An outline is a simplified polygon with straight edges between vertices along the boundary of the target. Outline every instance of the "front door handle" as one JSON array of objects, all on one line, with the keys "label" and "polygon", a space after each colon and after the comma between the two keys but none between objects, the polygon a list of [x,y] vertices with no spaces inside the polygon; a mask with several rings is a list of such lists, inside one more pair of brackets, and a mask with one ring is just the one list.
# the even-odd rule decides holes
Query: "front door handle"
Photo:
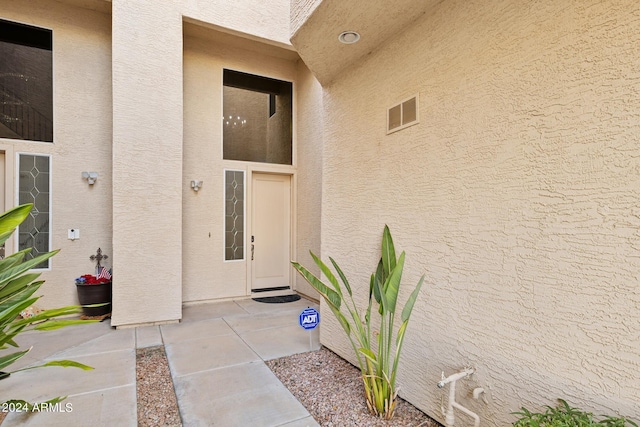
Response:
[{"label": "front door handle", "polygon": [[253,242],[255,241],[255,237],[253,234],[251,237],[251,259],[253,262],[254,258],[254,246]]}]

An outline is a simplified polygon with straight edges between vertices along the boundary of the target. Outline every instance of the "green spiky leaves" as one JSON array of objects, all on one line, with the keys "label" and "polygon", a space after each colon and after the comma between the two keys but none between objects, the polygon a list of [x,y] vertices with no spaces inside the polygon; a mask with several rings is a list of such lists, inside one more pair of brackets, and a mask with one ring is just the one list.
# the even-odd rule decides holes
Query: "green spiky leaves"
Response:
[{"label": "green spiky leaves", "polygon": [[[301,275],[323,298],[345,332],[355,353],[362,375],[368,407],[370,412],[385,419],[390,419],[395,411],[397,392],[395,382],[399,359],[409,319],[424,280],[423,276],[407,300],[401,312],[401,325],[394,334],[394,322],[405,260],[404,251],[397,257],[392,237],[389,228],[385,225],[383,232],[381,247],[381,256],[375,272],[371,275],[369,283],[368,304],[364,317],[362,317],[353,299],[353,291],[343,271],[334,260],[330,258],[333,270],[312,252],[311,256],[328,283],[324,282],[298,263],[292,262],[293,266]],[[376,337],[372,340],[372,323],[379,324],[371,318],[372,307],[374,303],[378,305],[377,311],[380,317],[379,330]]]},{"label": "green spiky leaves", "polygon": [[[35,303],[40,298],[34,294],[44,282],[36,280],[41,274],[28,271],[55,255],[59,251],[53,251],[27,259],[28,249],[9,255],[0,261],[0,370],[4,370],[29,352],[31,349],[9,352],[10,347],[19,347],[14,338],[22,332],[29,330],[52,330],[75,324],[94,322],[69,319],[57,320],[57,317],[75,314],[81,311],[80,307],[74,306],[45,310],[28,319],[23,319],[18,316],[22,311]],[[20,205],[0,215],[0,244],[4,243],[11,235],[17,226],[23,222],[31,210],[32,205]],[[43,364],[5,373],[4,377],[17,372],[42,367],[72,367],[85,370],[93,368],[77,362],[66,360],[57,361],[49,361]],[[49,402],[57,403],[65,398],[55,398]],[[14,400],[9,402],[21,402],[30,405],[23,401]]]}]

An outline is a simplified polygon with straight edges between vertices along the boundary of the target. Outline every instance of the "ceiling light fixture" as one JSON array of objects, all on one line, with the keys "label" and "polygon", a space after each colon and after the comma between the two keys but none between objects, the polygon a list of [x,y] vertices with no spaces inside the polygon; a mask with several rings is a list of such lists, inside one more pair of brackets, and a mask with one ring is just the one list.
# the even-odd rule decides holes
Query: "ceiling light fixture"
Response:
[{"label": "ceiling light fixture", "polygon": [[338,37],[338,39],[341,43],[346,44],[352,44],[358,42],[360,39],[360,34],[354,31],[343,31]]}]

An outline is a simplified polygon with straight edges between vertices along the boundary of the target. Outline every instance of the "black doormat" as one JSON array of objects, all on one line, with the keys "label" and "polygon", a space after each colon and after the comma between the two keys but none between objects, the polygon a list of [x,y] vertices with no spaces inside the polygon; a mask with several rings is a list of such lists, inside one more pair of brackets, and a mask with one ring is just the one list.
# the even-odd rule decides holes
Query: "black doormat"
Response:
[{"label": "black doormat", "polygon": [[267,297],[263,297],[251,298],[255,301],[263,303],[285,303],[297,301],[301,299],[300,295],[294,294],[289,295],[273,296]]}]

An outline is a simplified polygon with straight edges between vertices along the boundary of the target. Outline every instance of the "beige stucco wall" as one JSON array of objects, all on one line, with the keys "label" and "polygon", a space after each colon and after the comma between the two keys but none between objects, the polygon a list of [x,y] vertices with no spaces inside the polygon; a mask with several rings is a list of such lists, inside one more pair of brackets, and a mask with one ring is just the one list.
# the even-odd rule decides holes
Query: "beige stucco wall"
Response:
[{"label": "beige stucco wall", "polygon": [[[206,38],[186,36],[184,46],[184,158],[183,181],[188,184],[193,178],[204,181],[203,188],[196,193],[187,185],[183,186],[183,240],[184,244],[183,263],[183,300],[187,302],[246,296],[250,294],[246,260],[224,262],[224,169],[245,170],[245,179],[249,179],[251,169],[291,174],[296,172],[295,166],[272,165],[222,160],[222,122],[216,118],[222,118],[222,73],[224,68],[293,82],[296,91],[296,61],[257,53],[255,43],[236,40],[234,46],[216,43],[215,38],[210,35]],[[247,247],[246,258],[251,256]],[[245,230],[250,226],[247,222]]]},{"label": "beige stucco wall", "polygon": [[[297,64],[296,106],[297,116],[296,126],[297,142],[296,148],[297,160],[297,213],[295,217],[297,239],[295,260],[306,266],[311,266],[313,261],[309,254],[309,250],[319,255],[321,248],[321,235],[322,169],[323,142],[322,135],[322,88],[302,61]],[[294,278],[294,286],[297,291],[313,298],[320,298],[317,293],[306,281],[296,274]],[[313,267],[312,271],[319,274],[319,269]]]},{"label": "beige stucco wall", "polygon": [[[209,270],[218,263],[210,261],[214,253],[202,250],[221,238],[223,227],[221,222],[218,230],[207,220],[191,222],[188,205],[193,194],[188,184],[195,173],[199,176],[211,174],[212,179],[202,178],[213,194],[217,182],[222,190],[222,169],[213,169],[213,164],[198,163],[195,171],[187,166],[188,136],[183,137],[183,129],[189,125],[183,101],[188,102],[189,96],[183,96],[183,86],[188,87],[187,65],[183,66],[183,25],[183,20],[198,21],[206,26],[234,33],[250,34],[252,38],[266,40],[275,45],[288,45],[283,37],[288,34],[288,26],[281,23],[288,18],[289,2],[280,1],[267,5],[254,1],[246,1],[231,5],[220,1],[189,1],[158,4],[146,0],[128,1],[113,1],[114,173],[114,243],[116,270],[121,272],[121,286],[114,280],[114,312],[112,324],[119,326],[153,321],[158,322],[176,320],[181,317],[181,303],[186,301],[244,295],[246,291],[238,294],[228,280],[244,273],[241,264],[236,262],[229,277],[224,269],[211,271],[216,277],[212,282],[226,283],[219,288],[209,282],[210,275],[199,275],[202,269]],[[217,71],[201,70],[204,78],[203,87],[214,82],[215,90],[202,102],[215,104],[216,113],[206,118],[221,117],[220,105],[214,94],[219,93],[221,80],[211,80]],[[138,306],[149,292],[149,275],[161,278],[162,286],[155,287],[153,303]],[[186,239],[204,243],[201,227],[207,228],[206,244],[193,247]],[[216,122],[200,125],[206,137]],[[212,138],[198,139],[199,144],[211,144]],[[201,150],[219,150],[219,138],[218,146],[208,145]],[[198,211],[198,215],[216,215],[209,211]],[[270,68],[267,64],[259,69],[267,74]],[[132,159],[136,159],[139,168],[131,168]],[[225,53],[231,56],[235,49],[228,47]],[[206,197],[207,191],[198,194],[201,200]],[[195,249],[202,256],[190,256]],[[191,291],[203,285],[203,292]],[[194,265],[205,266],[189,270]]]},{"label": "beige stucco wall", "polygon": [[322,0],[291,0],[290,13],[290,33],[295,34],[302,25],[308,20],[310,16],[313,12],[322,2]]},{"label": "beige stucco wall", "polygon": [[[223,115],[225,119],[223,127],[223,156],[230,159],[238,159],[254,161],[264,160],[266,156],[266,138],[269,113],[269,94],[231,87],[224,87],[222,97],[223,101]],[[247,121],[245,125],[240,124],[236,127],[234,119]],[[238,118],[241,111],[243,115],[240,119]]]},{"label": "beige stucco wall", "polygon": [[[216,253],[204,250],[222,237],[222,221],[218,229],[204,218],[193,222],[188,206],[194,193],[189,186],[190,179],[200,179],[206,182],[202,192],[198,193],[200,204],[196,215],[210,217],[223,210],[207,211],[201,200],[218,189],[217,200],[222,201],[222,168],[213,169],[216,163],[197,163],[194,170],[189,167],[189,133],[183,137],[183,129],[190,125],[188,107],[183,110],[183,102],[189,102],[190,97],[182,92],[190,89],[188,77],[183,77],[183,59],[190,56],[183,49],[183,19],[199,20],[210,26],[236,33],[249,33],[256,38],[268,39],[275,44],[284,44],[283,35],[288,33],[288,26],[278,25],[288,14],[288,2],[277,2],[267,7],[254,1],[239,2],[231,11],[227,3],[216,1],[191,1],[158,4],[144,0],[134,1],[113,1],[114,114],[114,246],[121,264],[116,266],[127,285],[114,290],[114,316],[111,324],[118,325],[175,320],[181,318],[181,301],[187,301],[245,295],[246,280],[242,281],[242,292],[238,293],[233,278],[246,273],[240,263],[235,263],[229,276],[224,269],[210,270],[218,264],[211,261]],[[195,114],[211,111],[218,111],[206,117],[211,123],[199,123],[201,130],[187,130],[199,134],[198,144],[205,146],[195,149],[206,152],[203,158],[220,153],[219,138],[212,140],[210,131],[215,127],[213,117],[221,117],[219,92],[221,81],[213,79],[221,69],[198,69],[195,73],[202,73],[201,89],[213,84],[211,97],[198,96],[206,106]],[[154,302],[139,308],[139,303],[149,291],[149,275],[162,278],[162,285],[154,289]],[[131,159],[137,159],[140,168],[131,168]],[[224,55],[233,56],[235,49],[228,48]],[[186,64],[184,68],[185,75],[193,70]],[[268,73],[269,66],[259,67]],[[211,274],[201,275],[203,269]],[[231,278],[235,285],[228,285]]]},{"label": "beige stucco wall", "polygon": [[181,0],[179,6],[185,18],[200,21],[209,25],[213,28],[236,34],[241,34],[278,46],[290,46],[289,39],[289,18],[290,0],[271,0],[266,2],[258,0],[237,0],[232,2],[223,0]]},{"label": "beige stucco wall", "polygon": [[[509,414],[522,406],[538,410],[560,397],[583,409],[640,418],[640,275],[640,149],[636,141],[640,130],[638,3],[632,0],[614,2],[552,1],[522,3],[509,0],[481,2],[444,1],[407,30],[372,53],[369,58],[325,88],[322,223],[322,255],[339,261],[364,305],[369,275],[377,263],[382,225],[389,224],[398,248],[408,251],[402,301],[424,272],[427,279],[410,323],[398,380],[403,397],[439,420],[442,391],[435,387],[443,371],[448,375],[468,365],[478,370],[471,381],[458,383],[458,400],[481,415],[483,425],[505,426],[516,418]],[[420,125],[386,136],[386,108],[418,92],[420,99]],[[321,342],[353,361],[342,331],[324,306]],[[486,389],[488,404],[468,398],[471,390],[478,386]],[[471,424],[460,414],[461,426]]]},{"label": "beige stucco wall", "polygon": [[[117,326],[153,321],[168,321],[181,319],[182,215],[182,139],[183,135],[182,106],[182,16],[173,3],[152,3],[145,0],[115,0],[112,7],[113,67],[113,216],[114,280],[112,325]],[[146,303],[140,304],[152,295],[153,299]]]},{"label": "beige stucco wall", "polygon": [[293,162],[293,151],[292,147],[293,135],[293,125],[292,121],[293,105],[292,92],[289,97],[278,94],[275,98],[275,112],[267,121],[266,144],[266,161],[272,163],[288,164]]},{"label": "beige stucco wall", "polygon": [[[17,153],[47,154],[52,156],[51,190],[52,194],[51,247],[62,251],[52,259],[50,271],[44,271],[41,277],[47,281],[40,290],[44,297],[37,303],[45,309],[78,303],[74,278],[94,272],[95,264],[88,259],[99,247],[112,258],[111,227],[112,222],[111,125],[111,23],[109,15],[61,4],[52,9],[49,1],[24,1],[4,0],[0,12],[0,18],[51,29],[53,33],[54,143],[28,142],[0,138],[0,150],[5,150],[9,176],[6,183],[8,207],[17,204],[16,183],[13,176]],[[81,176],[82,171],[94,171],[100,173],[96,185],[90,186]],[[67,240],[67,229],[80,229],[80,240]]]},{"label": "beige stucco wall", "polygon": [[[0,149],[7,152],[7,177],[12,178],[15,153],[22,151],[53,154],[53,247],[64,250],[54,261],[53,270],[44,275],[57,289],[45,292],[44,305],[49,306],[77,303],[73,278],[93,270],[88,257],[100,246],[110,257],[107,265],[114,266],[114,309],[112,325],[120,326],[180,319],[182,302],[249,295],[246,263],[222,263],[223,211],[223,168],[251,170],[255,164],[221,161],[220,124],[211,117],[221,117],[221,72],[222,66],[296,82],[298,58],[289,43],[289,0],[263,3],[251,0],[231,4],[215,0],[183,1],[158,4],[144,0],[127,1],[67,0],[61,2],[43,1],[28,2],[5,1],[0,17],[54,29],[55,144],[0,140]],[[216,32],[214,44],[209,37],[191,52],[183,46],[183,24],[196,22],[206,31]],[[79,176],[84,169],[100,173],[97,184],[90,188]],[[190,179],[203,179],[206,185],[196,196],[189,186]],[[297,166],[257,168],[295,175]],[[81,238],[73,243],[66,239],[68,228],[80,228]],[[316,185],[299,187],[301,191],[320,190],[319,178]],[[220,250],[219,263],[210,261]],[[206,98],[200,90],[211,90]],[[212,200],[201,202],[215,193]]]}]

